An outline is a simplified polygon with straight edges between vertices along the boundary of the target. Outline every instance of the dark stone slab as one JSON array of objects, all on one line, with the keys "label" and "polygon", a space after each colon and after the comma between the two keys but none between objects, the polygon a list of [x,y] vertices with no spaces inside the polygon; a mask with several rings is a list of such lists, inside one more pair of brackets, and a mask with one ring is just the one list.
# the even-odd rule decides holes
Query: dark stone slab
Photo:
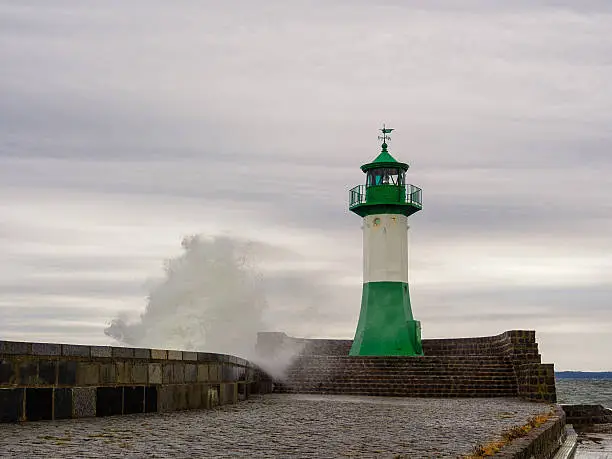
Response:
[{"label": "dark stone slab", "polygon": [[112,350],[112,357],[115,358],[134,358],[134,349],[132,348],[120,347],[113,347]]},{"label": "dark stone slab", "polygon": [[196,409],[201,408],[202,404],[202,394],[201,396],[202,385],[198,384],[190,384],[186,386],[186,401],[188,409]]},{"label": "dark stone slab", "polygon": [[82,386],[94,385],[98,385],[99,381],[99,364],[90,362],[77,362],[77,385]]},{"label": "dark stone slab", "polygon": [[38,366],[38,379],[40,384],[55,385],[57,380],[57,360],[40,360]]},{"label": "dark stone slab", "polygon": [[227,364],[223,364],[221,368],[221,380],[224,381],[229,381],[233,380],[233,367]]},{"label": "dark stone slab", "polygon": [[100,364],[100,374],[99,376],[100,384],[114,384],[116,381],[116,366],[111,363],[105,364]]},{"label": "dark stone slab", "polygon": [[75,385],[76,381],[77,362],[73,361],[60,361],[58,364],[58,385]]},{"label": "dark stone slab", "polygon": [[0,422],[16,422],[23,419],[23,414],[24,389],[19,388],[17,389],[0,389]]},{"label": "dark stone slab", "polygon": [[219,405],[219,399],[220,389],[219,385],[213,385],[208,387],[207,394],[207,402],[206,404],[207,408],[214,408]]},{"label": "dark stone slab", "polygon": [[158,387],[158,412],[163,412],[174,411],[173,388],[175,386],[167,385],[163,385]]},{"label": "dark stone slab", "polygon": [[16,379],[16,373],[13,366],[12,362],[4,360],[0,360],[0,385],[5,385],[14,384]]},{"label": "dark stone slab", "polygon": [[188,383],[192,383],[197,381],[197,366],[194,364],[186,364],[185,367],[185,382]]},{"label": "dark stone slab", "polygon": [[147,386],[145,389],[145,413],[158,412],[158,406],[157,402],[158,398],[158,392],[156,386]]},{"label": "dark stone slab", "polygon": [[123,387],[97,387],[96,416],[106,416],[122,414],[123,394]]},{"label": "dark stone slab", "polygon": [[43,343],[32,343],[32,355],[55,356],[61,355],[61,344]]},{"label": "dark stone slab", "polygon": [[173,365],[174,364],[163,364],[162,369],[162,383],[164,384],[168,384],[172,383]]},{"label": "dark stone slab", "polygon": [[238,383],[238,398],[241,402],[242,401],[246,400],[248,397],[248,385],[245,383]]},{"label": "dark stone slab", "polygon": [[173,400],[174,410],[184,410],[188,409],[187,398],[187,385],[183,384],[172,385],[173,393]]},{"label": "dark stone slab", "polygon": [[68,388],[56,388],[54,391],[54,419],[68,419],[72,417],[72,389]]},{"label": "dark stone slab", "polygon": [[53,417],[53,388],[26,388],[26,419],[30,421],[45,420],[51,420]]},{"label": "dark stone slab", "polygon": [[149,349],[138,348],[134,348],[134,358],[141,359],[151,359],[151,350]]},{"label": "dark stone slab", "polygon": [[62,344],[62,355],[66,356],[85,357],[90,357],[90,350],[89,346],[76,345],[66,344]]},{"label": "dark stone slab", "polygon": [[148,368],[147,364],[143,363],[136,363],[132,366],[131,373],[131,377],[130,382],[136,384],[147,384]]},{"label": "dark stone slab", "polygon": [[130,380],[131,364],[130,362],[115,362],[116,379],[117,383],[124,384],[129,384]]},{"label": "dark stone slab", "polygon": [[91,417],[96,416],[97,404],[97,393],[95,387],[87,387],[85,388],[77,387],[72,389],[73,393],[73,409],[72,413],[74,418]]},{"label": "dark stone slab", "polygon": [[183,363],[174,363],[173,366],[172,374],[172,378],[171,382],[175,384],[180,384],[184,383],[185,379],[185,367]]},{"label": "dark stone slab", "polygon": [[135,386],[131,387],[124,387],[124,414],[140,413],[144,412],[144,386]]},{"label": "dark stone slab", "polygon": [[100,358],[111,358],[112,356],[112,348],[109,346],[90,346],[91,357]]},{"label": "dark stone slab", "polygon": [[37,384],[37,376],[38,370],[36,362],[22,362],[19,366],[18,375],[19,373],[18,383],[22,385],[32,385]]},{"label": "dark stone slab", "polygon": [[0,341],[0,354],[22,354],[26,355],[30,353],[30,343],[24,342]]},{"label": "dark stone slab", "polygon": [[172,350],[168,350],[167,353],[168,360],[182,360],[182,351]]}]

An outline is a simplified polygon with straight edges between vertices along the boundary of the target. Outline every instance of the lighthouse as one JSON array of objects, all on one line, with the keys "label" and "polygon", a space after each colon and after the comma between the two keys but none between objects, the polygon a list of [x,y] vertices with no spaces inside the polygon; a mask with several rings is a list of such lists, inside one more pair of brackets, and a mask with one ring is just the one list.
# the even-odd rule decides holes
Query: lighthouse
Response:
[{"label": "lighthouse", "polygon": [[394,130],[383,126],[379,139],[383,141],[381,152],[372,162],[362,165],[361,170],[366,174],[365,183],[349,190],[349,210],[363,218],[363,286],[360,315],[353,343],[350,352],[350,356],[409,356],[422,355],[420,322],[413,319],[408,284],[408,217],[422,209],[422,189],[406,183],[405,176],[409,167],[407,163],[398,162],[388,151],[389,134]]}]

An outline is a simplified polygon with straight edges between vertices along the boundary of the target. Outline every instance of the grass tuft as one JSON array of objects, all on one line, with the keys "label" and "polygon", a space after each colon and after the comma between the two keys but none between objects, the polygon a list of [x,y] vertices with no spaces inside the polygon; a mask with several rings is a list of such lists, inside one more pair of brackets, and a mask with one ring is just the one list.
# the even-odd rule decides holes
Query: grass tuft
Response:
[{"label": "grass tuft", "polygon": [[542,425],[553,416],[553,412],[550,413],[539,415],[529,418],[527,423],[521,426],[514,426],[507,430],[503,431],[501,435],[502,439],[497,441],[491,442],[484,445],[480,444],[474,447],[471,453],[464,458],[467,459],[476,459],[484,457],[489,457],[493,456],[501,450],[505,446],[515,439],[527,436],[532,430]]}]

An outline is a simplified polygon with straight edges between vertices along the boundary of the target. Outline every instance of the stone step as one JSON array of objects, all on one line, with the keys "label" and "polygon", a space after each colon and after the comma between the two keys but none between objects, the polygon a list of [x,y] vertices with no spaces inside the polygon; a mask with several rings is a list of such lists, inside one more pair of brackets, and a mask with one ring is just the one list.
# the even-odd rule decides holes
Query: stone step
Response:
[{"label": "stone step", "polygon": [[391,370],[395,369],[399,370],[406,369],[467,369],[471,370],[481,368],[485,369],[508,368],[512,368],[511,364],[507,363],[474,364],[452,365],[439,364],[417,365],[395,365],[373,364],[358,364],[336,363],[313,362],[301,362],[298,364],[293,364],[288,368],[298,369],[323,368],[321,369],[334,368],[349,368],[353,369],[368,368],[379,368]]},{"label": "stone step", "polygon": [[310,383],[291,381],[281,383],[278,385],[295,387],[302,386],[319,386],[324,387],[328,386],[341,387],[350,387],[354,386],[359,387],[412,387],[416,388],[433,386],[450,388],[453,387],[470,387],[474,386],[485,387],[516,387],[515,382],[496,382],[481,380],[476,380],[467,382],[443,382],[431,381],[423,383],[418,383],[406,381],[404,382],[380,381],[373,382],[371,381],[319,381]]},{"label": "stone step", "polygon": [[286,371],[290,373],[310,372],[331,373],[346,372],[359,373],[357,372],[380,373],[455,373],[462,372],[466,373],[483,372],[490,372],[495,373],[502,372],[513,371],[512,366],[500,366],[498,367],[490,367],[468,368],[461,367],[441,368],[436,367],[420,368],[403,368],[365,367],[291,367]]},{"label": "stone step", "polygon": [[511,397],[516,396],[517,391],[495,390],[469,390],[452,392],[450,391],[425,391],[395,390],[383,389],[379,391],[368,389],[335,389],[331,388],[327,389],[318,388],[310,390],[306,389],[302,390],[295,390],[289,389],[275,390],[276,393],[294,393],[333,394],[367,396],[426,397],[450,398],[455,397]]},{"label": "stone step", "polygon": [[477,376],[473,378],[390,378],[386,377],[374,378],[355,377],[335,378],[319,378],[315,377],[309,378],[291,378],[283,381],[291,384],[304,383],[311,383],[332,382],[336,383],[353,382],[361,384],[377,383],[381,384],[386,383],[390,384],[397,383],[402,383],[425,384],[432,382],[444,383],[469,384],[479,381],[490,383],[501,383],[516,384],[516,377],[510,376],[501,378],[497,377]]}]

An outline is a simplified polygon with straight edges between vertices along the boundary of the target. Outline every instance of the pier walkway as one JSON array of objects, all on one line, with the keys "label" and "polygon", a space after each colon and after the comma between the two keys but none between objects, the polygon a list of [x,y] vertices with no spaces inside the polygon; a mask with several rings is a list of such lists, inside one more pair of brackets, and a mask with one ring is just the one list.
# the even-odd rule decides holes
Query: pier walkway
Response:
[{"label": "pier walkway", "polygon": [[276,457],[314,458],[371,457],[383,458],[420,457],[456,457],[470,452],[475,445],[496,439],[502,430],[518,424],[524,424],[530,416],[549,411],[551,405],[522,401],[516,398],[476,399],[438,399],[298,395],[268,395],[255,397],[245,402],[216,409],[54,421],[44,421],[19,424],[0,424],[0,457],[105,458],[142,458],[233,457],[263,458]]}]

